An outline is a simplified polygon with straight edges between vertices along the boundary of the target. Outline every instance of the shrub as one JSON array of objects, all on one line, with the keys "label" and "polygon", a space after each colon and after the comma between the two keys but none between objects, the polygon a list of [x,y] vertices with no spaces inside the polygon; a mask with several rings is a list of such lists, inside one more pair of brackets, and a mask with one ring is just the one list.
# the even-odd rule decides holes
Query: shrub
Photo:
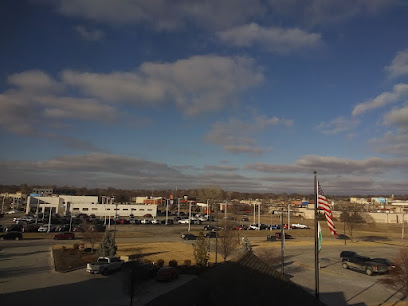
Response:
[{"label": "shrub", "polygon": [[176,260],[170,260],[169,262],[169,266],[175,268],[176,268],[178,264]]},{"label": "shrub", "polygon": [[184,265],[187,266],[191,266],[192,263],[191,260],[187,259],[189,260],[184,260]]},{"label": "shrub", "polygon": [[165,262],[164,261],[163,259],[158,259],[156,263],[157,266],[162,267],[163,267]]},{"label": "shrub", "polygon": [[78,250],[80,245],[78,244],[80,243],[74,243],[73,245],[73,249],[76,250]]}]

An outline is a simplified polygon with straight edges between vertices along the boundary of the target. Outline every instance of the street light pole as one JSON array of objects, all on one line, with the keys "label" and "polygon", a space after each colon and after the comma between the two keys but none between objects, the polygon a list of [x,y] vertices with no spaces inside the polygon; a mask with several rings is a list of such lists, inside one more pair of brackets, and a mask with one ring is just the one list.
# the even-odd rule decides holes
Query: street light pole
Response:
[{"label": "street light pole", "polygon": [[166,219],[165,224],[168,225],[168,215],[169,203],[169,199],[166,199]]},{"label": "street light pole", "polygon": [[51,219],[52,211],[52,207],[50,207],[49,217],[48,228],[47,233],[50,233]]},{"label": "street light pole", "polygon": [[117,211],[118,203],[115,203],[115,213],[114,228],[114,245],[116,245],[116,232],[117,216]]},{"label": "street light pole", "polygon": [[188,228],[188,232],[190,232],[191,226],[191,201],[189,201],[189,217]]},{"label": "street light pole", "polygon": [[291,228],[290,223],[290,204],[288,204],[288,230],[292,229]]}]

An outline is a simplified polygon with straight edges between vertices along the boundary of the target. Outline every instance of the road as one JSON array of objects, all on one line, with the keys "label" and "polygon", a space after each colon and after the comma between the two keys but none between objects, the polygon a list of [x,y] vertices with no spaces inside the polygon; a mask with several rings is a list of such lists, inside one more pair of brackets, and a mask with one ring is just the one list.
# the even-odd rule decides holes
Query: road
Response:
[{"label": "road", "polygon": [[[42,240],[28,240],[4,242],[0,242],[0,305],[23,305],[27,304],[34,305],[49,306],[95,305],[128,305],[128,297],[123,293],[122,285],[123,271],[107,276],[87,274],[84,269],[66,273],[59,273],[52,270],[51,246],[56,242],[50,240],[40,239]],[[151,280],[140,293],[141,297],[138,303],[142,304],[192,279],[194,276],[182,275],[178,280],[168,283],[161,283]]]},{"label": "road", "polygon": [[[320,254],[320,299],[328,305],[341,305],[362,303],[368,305],[379,305],[386,302],[392,304],[400,300],[402,295],[394,290],[388,288],[379,281],[384,277],[380,275],[369,276],[364,273],[343,269],[341,265],[339,255],[342,250],[350,250],[371,257],[377,257],[394,258],[400,247],[389,244],[375,243],[371,243],[371,245],[361,245],[353,244],[353,246],[324,246]],[[287,264],[285,267],[285,272],[293,276],[291,280],[300,285],[313,294],[315,290],[314,265],[314,248],[309,246],[307,247],[287,247],[285,251]]]}]

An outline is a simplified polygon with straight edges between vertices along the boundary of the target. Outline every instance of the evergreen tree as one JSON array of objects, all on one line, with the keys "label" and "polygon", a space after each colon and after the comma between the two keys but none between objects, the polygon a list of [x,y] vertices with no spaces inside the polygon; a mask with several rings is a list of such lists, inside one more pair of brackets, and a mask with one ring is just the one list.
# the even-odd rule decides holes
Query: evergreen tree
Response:
[{"label": "evergreen tree", "polygon": [[117,246],[115,244],[109,231],[106,231],[101,242],[98,250],[98,254],[100,257],[113,256],[115,255],[117,250]]}]

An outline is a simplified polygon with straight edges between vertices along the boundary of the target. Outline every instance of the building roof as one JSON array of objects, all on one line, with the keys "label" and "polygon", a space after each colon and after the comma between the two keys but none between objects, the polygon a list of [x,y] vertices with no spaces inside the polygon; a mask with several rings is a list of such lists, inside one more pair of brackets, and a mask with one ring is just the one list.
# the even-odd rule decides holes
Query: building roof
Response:
[{"label": "building roof", "polygon": [[232,305],[264,305],[268,304],[281,305],[324,305],[299,286],[289,281],[282,279],[277,271],[267,265],[251,252],[247,252],[241,256],[228,262],[219,265],[189,282],[179,287],[172,291],[157,298],[146,304],[151,306],[162,305],[221,305],[225,306]]}]

